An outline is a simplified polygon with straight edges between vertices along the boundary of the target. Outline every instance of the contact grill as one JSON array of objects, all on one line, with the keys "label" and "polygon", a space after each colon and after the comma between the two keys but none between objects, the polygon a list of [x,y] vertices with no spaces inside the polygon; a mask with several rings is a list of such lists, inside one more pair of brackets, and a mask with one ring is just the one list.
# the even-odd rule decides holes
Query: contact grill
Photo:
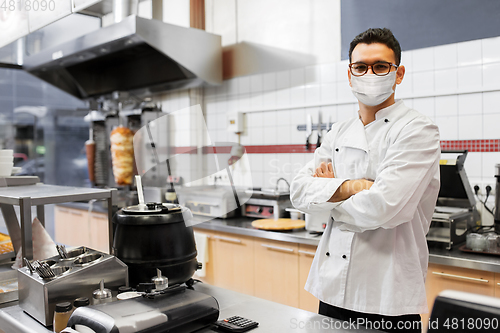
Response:
[{"label": "contact grill", "polygon": [[440,164],[440,178],[441,184],[435,209],[433,214],[429,231],[427,235],[427,241],[430,243],[444,245],[446,249],[451,250],[453,246],[465,242],[467,231],[474,226],[480,224],[480,217],[477,211],[475,198],[464,168],[464,164],[467,154],[467,150],[462,151],[442,151],[442,154],[459,154],[457,158],[447,159],[441,159]]}]

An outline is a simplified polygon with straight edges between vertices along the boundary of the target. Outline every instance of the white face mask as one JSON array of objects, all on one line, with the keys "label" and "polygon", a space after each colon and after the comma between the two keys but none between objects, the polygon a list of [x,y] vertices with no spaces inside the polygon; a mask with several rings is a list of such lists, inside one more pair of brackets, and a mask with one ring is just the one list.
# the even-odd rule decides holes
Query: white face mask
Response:
[{"label": "white face mask", "polygon": [[388,75],[382,76],[378,76],[374,74],[366,74],[362,76],[357,76],[351,75],[351,80],[352,92],[357,99],[362,103],[369,106],[375,106],[381,104],[391,96],[395,91],[391,88],[394,86],[396,79],[396,71],[391,71]]}]

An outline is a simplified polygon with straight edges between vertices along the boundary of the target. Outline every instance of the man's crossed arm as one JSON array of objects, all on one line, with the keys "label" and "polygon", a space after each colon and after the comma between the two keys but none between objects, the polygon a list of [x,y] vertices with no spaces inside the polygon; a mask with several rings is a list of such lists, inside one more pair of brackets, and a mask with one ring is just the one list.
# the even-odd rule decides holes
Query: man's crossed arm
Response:
[{"label": "man's crossed arm", "polygon": [[[364,190],[368,190],[373,185],[373,181],[365,179],[358,179],[354,180],[348,180],[343,183],[336,191],[328,201],[329,202],[337,202],[345,200],[354,195]],[[323,161],[316,169],[312,177],[331,178],[335,178],[333,167],[331,162],[327,164]]]}]

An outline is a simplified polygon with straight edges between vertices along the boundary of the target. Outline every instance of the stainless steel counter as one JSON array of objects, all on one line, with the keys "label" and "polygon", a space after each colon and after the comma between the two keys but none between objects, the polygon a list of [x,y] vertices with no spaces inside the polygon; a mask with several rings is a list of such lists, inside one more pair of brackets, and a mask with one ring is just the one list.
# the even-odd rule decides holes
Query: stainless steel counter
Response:
[{"label": "stainless steel counter", "polygon": [[434,247],[430,247],[429,262],[431,263],[452,266],[500,273],[500,256],[476,253],[461,252],[457,246],[451,250]]},{"label": "stainless steel counter", "polygon": [[[353,331],[345,328],[349,328],[349,323],[336,320],[321,315],[250,296],[205,284],[198,283],[194,287],[195,290],[211,295],[217,299],[220,309],[220,319],[238,315],[259,322],[259,326],[249,332],[273,332],[303,332],[307,333],[328,331],[337,332],[344,332]],[[0,309],[0,332],[2,329],[6,333],[50,333],[52,331],[43,326],[21,310],[17,305]],[[215,332],[213,329],[207,328],[196,332],[202,333],[207,332]],[[355,332],[378,332],[374,330],[360,329]]]},{"label": "stainless steel counter", "polygon": [[[309,232],[303,229],[295,231],[287,231],[283,232],[259,230],[252,227],[251,224],[252,219],[244,217],[230,219],[214,219],[211,221],[198,224],[193,227],[200,230],[211,230],[225,232],[239,235],[256,237],[265,239],[318,246],[320,238],[319,236],[310,235]],[[450,251],[439,247],[429,246],[429,262],[432,263],[471,269],[481,270],[500,273],[500,256],[487,255],[481,254],[463,252],[455,248]]]}]

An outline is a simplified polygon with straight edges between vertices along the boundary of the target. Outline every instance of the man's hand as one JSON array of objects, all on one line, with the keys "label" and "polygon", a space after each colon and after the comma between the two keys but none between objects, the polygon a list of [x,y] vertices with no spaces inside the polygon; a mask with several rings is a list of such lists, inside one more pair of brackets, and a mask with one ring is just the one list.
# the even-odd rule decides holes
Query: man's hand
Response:
[{"label": "man's hand", "polygon": [[355,180],[348,180],[343,183],[342,184],[328,201],[331,202],[337,202],[345,200],[354,195],[362,191],[362,190],[366,190],[370,189],[374,182],[366,179],[357,179]]},{"label": "man's hand", "polygon": [[[343,183],[342,184],[328,201],[331,202],[337,202],[345,200],[354,195],[364,190],[370,189],[374,182],[366,179],[357,179],[355,180],[348,180]],[[335,178],[334,176],[333,167],[331,162],[327,164],[323,161],[315,171],[312,177],[329,178]]]},{"label": "man's hand", "polygon": [[313,173],[313,177],[331,178],[335,178],[334,176],[333,167],[331,162],[327,164],[324,162],[323,162],[318,166],[320,167],[316,168],[314,175]]}]

